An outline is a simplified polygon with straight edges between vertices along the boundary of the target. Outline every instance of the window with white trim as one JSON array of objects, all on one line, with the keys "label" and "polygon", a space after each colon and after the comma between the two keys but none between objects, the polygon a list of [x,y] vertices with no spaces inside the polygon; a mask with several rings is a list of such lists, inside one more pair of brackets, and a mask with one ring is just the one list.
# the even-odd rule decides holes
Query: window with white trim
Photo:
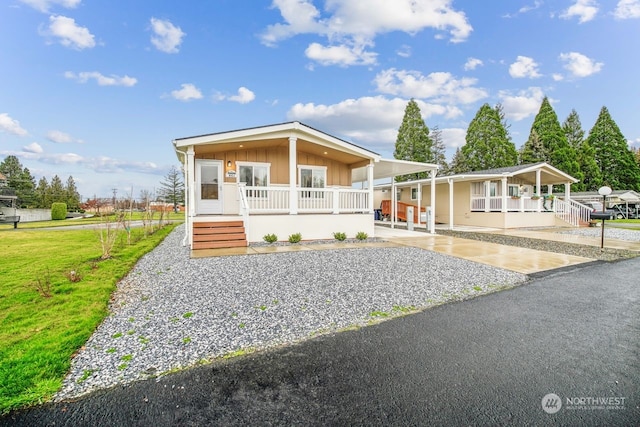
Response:
[{"label": "window with white trim", "polygon": [[267,191],[257,189],[254,187],[268,187],[270,179],[270,163],[241,162],[236,162],[238,169],[237,182],[247,184],[247,197],[256,198],[267,198]]},{"label": "window with white trim", "polygon": [[[300,165],[298,168],[298,179],[301,188],[319,188],[324,189],[326,181],[326,166],[314,166]],[[306,191],[301,193],[303,198],[324,198],[324,191]]]},{"label": "window with white trim", "polygon": [[411,190],[411,200],[417,200],[418,198],[418,187],[412,187]]},{"label": "window with white trim", "polygon": [[520,187],[519,185],[509,184],[508,187],[508,196],[514,197],[522,195],[520,193]]}]

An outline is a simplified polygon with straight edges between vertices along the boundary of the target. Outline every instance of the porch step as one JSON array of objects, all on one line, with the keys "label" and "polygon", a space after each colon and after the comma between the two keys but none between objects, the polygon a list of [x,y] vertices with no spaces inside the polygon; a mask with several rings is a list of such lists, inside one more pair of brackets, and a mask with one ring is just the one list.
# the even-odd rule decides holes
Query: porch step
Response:
[{"label": "porch step", "polygon": [[246,235],[243,221],[232,221],[208,222],[193,222],[193,239],[192,250],[240,247],[244,247],[248,246],[246,238]]}]

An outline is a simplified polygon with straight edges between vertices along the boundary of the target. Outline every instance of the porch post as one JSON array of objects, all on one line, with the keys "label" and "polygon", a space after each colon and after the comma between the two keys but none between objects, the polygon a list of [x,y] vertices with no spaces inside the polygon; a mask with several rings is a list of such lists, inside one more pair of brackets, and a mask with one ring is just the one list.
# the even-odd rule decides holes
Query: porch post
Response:
[{"label": "porch post", "polygon": [[502,204],[501,208],[501,212],[505,213],[506,211],[507,213],[507,177],[503,177],[501,180],[501,193],[502,191],[501,198],[501,204]]},{"label": "porch post", "polygon": [[490,190],[491,188],[489,179],[488,181],[484,181],[485,193],[485,207],[484,211],[486,212],[490,212]]},{"label": "porch post", "polygon": [[367,167],[368,192],[368,200],[369,198],[368,207],[368,211],[371,215],[374,211],[374,165],[372,160]]},{"label": "porch post", "polygon": [[186,166],[188,173],[186,177],[188,196],[188,214],[189,220],[187,224],[188,242],[191,248],[193,244],[192,222],[196,211],[195,206],[196,202],[195,191],[196,182],[195,177],[195,158],[194,160],[195,153],[194,146],[192,145],[188,147],[186,152],[187,156],[187,166]]},{"label": "porch post", "polygon": [[454,213],[453,209],[454,205],[454,184],[453,180],[450,178],[448,179],[449,189],[449,230],[453,230],[454,226]]},{"label": "porch post", "polygon": [[290,137],[289,140],[289,202],[290,215],[294,215],[298,213],[298,204],[296,183],[297,177],[297,137]]},{"label": "porch post", "polygon": [[569,203],[570,202],[571,190],[571,182],[567,181],[564,185],[565,189],[565,202]]},{"label": "porch post", "polygon": [[435,180],[437,172],[437,168],[431,171],[431,183],[430,200],[431,214],[429,219],[429,224],[430,234],[435,234],[435,225],[436,191],[436,184]]},{"label": "porch post", "polygon": [[[422,199],[422,183],[419,183],[417,189],[417,213],[418,211],[417,220],[417,226],[420,226],[421,209]],[[427,226],[426,222],[425,224],[425,228]]]},{"label": "porch post", "polygon": [[[541,190],[541,169],[537,169],[536,172],[536,182],[535,193],[538,197],[542,197]],[[542,202],[539,201],[543,199],[538,199],[538,201],[536,209],[537,212],[541,212],[541,210]]]},{"label": "porch post", "polygon": [[396,192],[395,176],[392,177],[392,181],[391,192],[392,190],[391,199],[391,205],[390,209],[391,221],[391,229],[395,228],[395,222],[397,197]]}]

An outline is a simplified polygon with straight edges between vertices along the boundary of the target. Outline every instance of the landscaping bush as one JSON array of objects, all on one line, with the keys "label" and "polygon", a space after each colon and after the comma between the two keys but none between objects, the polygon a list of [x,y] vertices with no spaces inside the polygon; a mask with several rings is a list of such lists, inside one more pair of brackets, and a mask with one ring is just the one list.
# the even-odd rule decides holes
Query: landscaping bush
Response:
[{"label": "landscaping bush", "polygon": [[334,232],[333,235],[336,240],[340,241],[344,241],[346,238],[346,234],[343,232]]},{"label": "landscaping bush", "polygon": [[266,234],[263,238],[264,241],[270,244],[277,242],[278,238],[277,239],[277,235],[273,234]]},{"label": "landscaping bush", "polygon": [[57,202],[52,204],[51,210],[51,214],[52,220],[62,220],[66,219],[67,211],[67,207],[66,203],[61,203]]},{"label": "landscaping bush", "polygon": [[301,233],[296,233],[294,234],[293,234],[288,237],[288,241],[293,244],[298,243],[301,241],[302,237]]},{"label": "landscaping bush", "polygon": [[356,238],[359,240],[366,240],[368,237],[367,233],[361,231],[356,234]]}]

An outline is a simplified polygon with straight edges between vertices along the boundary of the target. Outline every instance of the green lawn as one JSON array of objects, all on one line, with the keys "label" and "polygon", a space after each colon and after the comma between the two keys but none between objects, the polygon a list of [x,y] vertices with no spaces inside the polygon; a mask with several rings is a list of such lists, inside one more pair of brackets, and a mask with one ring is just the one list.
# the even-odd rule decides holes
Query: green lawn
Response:
[{"label": "green lawn", "polygon": [[[96,230],[0,230],[0,414],[13,409],[45,401],[60,388],[63,379],[69,369],[72,355],[84,344],[107,313],[109,299],[118,281],[128,273],[140,257],[157,246],[176,225],[171,224],[143,239],[143,229],[132,229],[132,245],[126,245],[125,231],[121,231],[111,259],[99,261],[102,251]],[[46,298],[38,288],[38,282],[45,289],[50,282],[51,296]],[[76,282],[70,280],[72,270],[80,280]]]},{"label": "green lawn", "polygon": [[[27,222],[22,222],[18,223],[18,229],[32,229],[39,228],[60,227],[73,225],[100,224],[105,220],[98,216],[94,216],[92,217],[74,219]],[[175,213],[171,212],[164,215],[164,220],[180,221],[184,221],[184,213]],[[139,212],[134,212],[131,214],[127,213],[125,214],[126,218],[135,221],[142,220],[143,213]],[[7,224],[0,224],[0,230],[7,229],[13,229],[13,223]],[[152,218],[154,223],[157,223],[159,218],[159,214],[155,213]],[[115,216],[110,216],[111,220],[115,222]]]}]

